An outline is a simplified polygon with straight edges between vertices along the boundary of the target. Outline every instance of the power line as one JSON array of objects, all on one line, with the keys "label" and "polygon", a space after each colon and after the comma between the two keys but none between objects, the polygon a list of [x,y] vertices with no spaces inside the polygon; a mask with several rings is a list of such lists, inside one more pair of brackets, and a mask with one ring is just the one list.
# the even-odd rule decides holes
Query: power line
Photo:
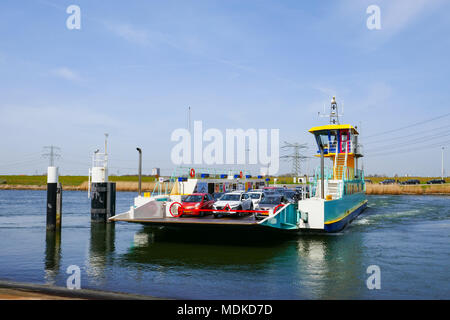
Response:
[{"label": "power line", "polygon": [[[445,134],[439,133],[441,134],[436,134],[420,137],[422,138],[416,138],[408,140],[398,143],[386,145],[385,146],[375,147],[377,148],[372,150],[374,150],[379,149],[377,150],[384,149],[391,149],[411,142],[416,146],[417,143],[420,143],[428,141],[434,138],[438,138],[445,137],[450,135],[450,132],[449,132]],[[368,149],[371,150],[373,149]],[[371,151],[366,151],[369,152]]]},{"label": "power line", "polygon": [[441,132],[438,130],[444,129],[443,132],[447,132],[449,130],[449,125],[439,127],[425,130],[421,131],[413,132],[411,132],[407,135],[400,136],[394,137],[385,138],[369,142],[371,143],[369,144],[376,144],[382,142],[396,140],[406,138],[408,138],[425,133],[428,133],[432,131],[437,132]]},{"label": "power line", "polygon": [[[371,158],[381,156],[398,155],[403,153],[416,152],[417,152],[418,146],[415,145],[411,148],[401,149],[394,152],[383,152],[366,155]],[[445,146],[450,145],[450,141],[444,141],[426,146],[423,147],[419,146],[420,150],[425,150],[441,146]]]},{"label": "power line", "polygon": [[365,139],[367,139],[378,136],[390,133],[399,131],[415,126],[423,124],[429,122],[446,117],[450,115],[450,113],[448,113],[446,114],[432,118],[422,121],[418,122],[402,127],[399,128],[386,131],[365,137]]}]

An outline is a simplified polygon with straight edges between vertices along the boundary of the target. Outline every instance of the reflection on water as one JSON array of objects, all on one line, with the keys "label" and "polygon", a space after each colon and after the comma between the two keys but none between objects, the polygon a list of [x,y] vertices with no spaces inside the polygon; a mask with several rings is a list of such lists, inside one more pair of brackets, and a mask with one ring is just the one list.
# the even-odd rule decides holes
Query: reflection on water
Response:
[{"label": "reflection on water", "polygon": [[[364,286],[363,275],[366,270],[358,256],[362,246],[360,237],[341,234],[332,236],[326,235],[312,235],[281,237],[264,235],[219,233],[214,232],[214,236],[201,232],[194,235],[181,232],[173,233],[158,231],[144,227],[135,233],[133,244],[118,260],[121,265],[136,270],[139,275],[143,271],[159,273],[159,278],[175,273],[181,283],[187,278],[199,273],[202,277],[197,280],[205,282],[203,286],[216,293],[220,297],[220,288],[213,288],[218,282],[222,287],[229,282],[234,282],[234,278],[256,279],[250,288],[237,287],[232,290],[239,292],[236,298],[243,298],[246,294],[262,298],[270,298],[261,291],[256,293],[250,289],[283,292],[283,298],[315,298],[332,299],[337,297],[344,298],[355,298]],[[220,279],[213,279],[210,274],[219,271],[221,275]],[[350,236],[347,241],[344,236]],[[187,285],[187,290],[193,290]],[[210,287],[206,282],[211,281]]]},{"label": "reflection on water", "polygon": [[60,268],[61,252],[61,231],[59,230],[51,231],[53,230],[46,230],[45,247],[45,279],[46,283],[51,284],[55,284],[56,278],[58,276]]},{"label": "reflection on water", "polygon": [[[365,268],[360,257],[360,253],[362,249],[362,238],[358,235],[352,235],[348,234],[328,235],[309,237],[302,237],[297,240],[297,251],[299,263],[299,268],[298,272],[302,274],[301,278],[304,286],[313,288],[315,298],[326,299],[335,299],[336,297],[347,299],[358,297],[359,291],[364,288],[364,279],[362,278]],[[352,288],[348,291],[346,288]]]},{"label": "reflection on water", "polygon": [[104,283],[106,269],[112,264],[113,260],[112,254],[114,253],[115,247],[115,227],[114,223],[107,223],[91,222],[90,227],[90,236],[88,260],[86,263],[86,271],[89,276],[99,284]]},{"label": "reflection on water", "polygon": [[156,230],[149,227],[144,227],[135,234],[133,245],[121,258],[122,260],[136,263],[159,264],[168,266],[177,265],[200,267],[242,265],[246,264],[255,267],[266,263],[281,253],[289,246],[285,239],[274,235],[270,237],[251,233],[230,233],[229,231],[199,232],[194,233],[190,232]]}]

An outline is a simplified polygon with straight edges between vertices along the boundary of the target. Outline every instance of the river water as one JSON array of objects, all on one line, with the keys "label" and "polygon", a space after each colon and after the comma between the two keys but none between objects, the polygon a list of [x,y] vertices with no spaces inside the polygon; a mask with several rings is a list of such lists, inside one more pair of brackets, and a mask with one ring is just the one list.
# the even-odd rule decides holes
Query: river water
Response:
[{"label": "river water", "polygon": [[[304,235],[287,239],[253,239],[251,235],[237,238],[232,234],[174,238],[169,234],[160,234],[139,224],[119,223],[114,225],[90,224],[90,204],[86,192],[63,191],[63,226],[60,235],[46,232],[46,191],[0,190],[0,279],[65,286],[69,276],[66,272],[69,265],[78,265],[81,271],[81,287],[85,288],[150,295],[160,297],[198,299],[450,299],[450,196],[368,196],[368,209],[343,232],[332,235]],[[117,192],[117,213],[126,211],[133,202],[135,193]],[[380,268],[380,288],[369,290],[366,283],[371,274],[366,269],[374,264]]]}]

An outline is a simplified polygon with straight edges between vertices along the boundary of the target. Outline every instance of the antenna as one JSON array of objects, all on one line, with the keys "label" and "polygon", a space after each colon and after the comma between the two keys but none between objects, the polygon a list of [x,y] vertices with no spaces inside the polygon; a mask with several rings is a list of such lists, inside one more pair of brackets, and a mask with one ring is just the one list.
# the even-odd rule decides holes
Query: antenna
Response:
[{"label": "antenna", "polygon": [[55,158],[59,158],[61,157],[59,153],[57,152],[61,150],[59,147],[57,147],[52,145],[50,146],[44,146],[44,151],[48,151],[47,153],[43,153],[42,156],[49,159],[49,166],[52,167],[53,167],[55,162]]},{"label": "antenna", "polygon": [[330,107],[330,112],[329,114],[325,114],[325,105],[324,108],[324,114],[318,113],[320,117],[329,117],[330,121],[330,124],[340,124],[339,121],[339,116],[344,114],[343,111],[343,106],[342,108],[342,112],[343,113],[339,114],[338,106],[336,101],[335,96],[333,96]]}]

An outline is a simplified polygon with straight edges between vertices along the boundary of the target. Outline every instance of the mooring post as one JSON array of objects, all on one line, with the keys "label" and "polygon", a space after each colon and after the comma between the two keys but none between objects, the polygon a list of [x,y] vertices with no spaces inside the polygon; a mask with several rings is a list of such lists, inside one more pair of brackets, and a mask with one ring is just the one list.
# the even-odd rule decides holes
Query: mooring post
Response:
[{"label": "mooring post", "polygon": [[[47,213],[46,226],[47,230],[55,230],[61,226],[60,221],[61,223],[61,204],[59,204],[59,219],[57,214],[58,208],[58,168],[54,166],[48,167],[47,182]],[[60,191],[59,202],[62,198]]]},{"label": "mooring post", "polygon": [[101,154],[98,149],[94,152],[93,159],[93,165],[90,171],[91,191],[90,198],[91,196],[91,222],[110,222],[109,218],[115,215],[116,189],[116,182],[108,182],[108,173],[107,162],[108,156],[106,152],[107,148],[107,140],[108,134],[105,134],[105,153]]},{"label": "mooring post", "polygon": [[107,197],[106,216],[106,222],[112,222],[108,220],[110,219],[109,218],[115,215],[116,194],[116,183],[114,182],[108,182],[107,185]]},{"label": "mooring post", "polygon": [[57,228],[61,228],[62,222],[62,185],[59,181],[57,185],[56,202],[56,224]]},{"label": "mooring post", "polygon": [[94,222],[109,222],[109,218],[115,215],[116,191],[116,182],[93,182],[91,188],[92,192],[91,205],[91,220]]}]

